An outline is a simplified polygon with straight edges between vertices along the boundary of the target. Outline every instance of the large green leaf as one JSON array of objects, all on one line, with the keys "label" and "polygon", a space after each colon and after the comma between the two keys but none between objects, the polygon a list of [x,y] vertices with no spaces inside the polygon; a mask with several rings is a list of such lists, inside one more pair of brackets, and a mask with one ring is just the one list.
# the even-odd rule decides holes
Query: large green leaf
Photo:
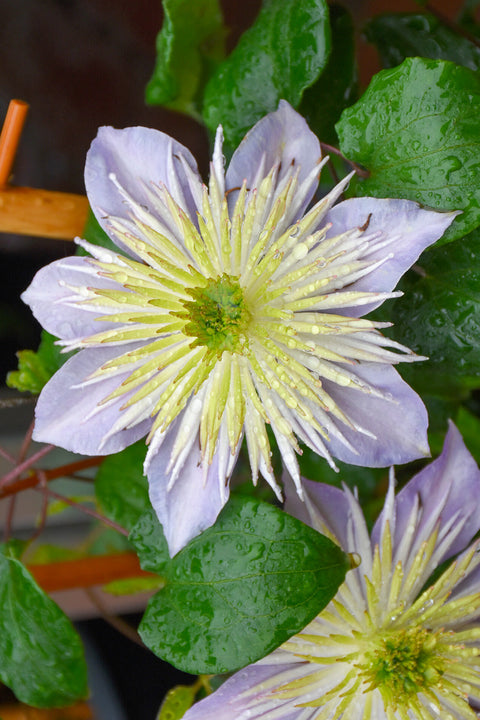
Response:
[{"label": "large green leaf", "polygon": [[480,49],[473,43],[452,30],[431,14],[399,13],[392,13],[375,17],[364,27],[364,32],[368,40],[377,46],[384,67],[393,67],[398,65],[407,57],[421,56],[427,58],[449,60],[474,70],[480,69]]},{"label": "large green leaf", "polygon": [[406,292],[401,301],[394,304],[393,313],[395,338],[419,353],[429,357],[428,363],[422,363],[422,367],[410,370],[427,374],[428,386],[433,389],[435,385],[435,375],[440,375],[441,383],[448,386],[458,378],[476,376],[480,379],[480,228],[458,242],[439,248],[435,248],[423,255],[420,262],[421,275],[411,274],[401,288]]},{"label": "large green leaf", "polygon": [[445,233],[443,241],[449,241],[463,236],[480,225],[480,76],[469,69],[448,62],[414,58],[405,60],[400,66],[392,70],[385,70],[376,75],[362,98],[353,106],[344,111],[336,127],[342,151],[346,156],[367,168],[371,174],[367,180],[351,183],[352,194],[411,199],[439,210],[464,210]]},{"label": "large green leaf", "polygon": [[30,574],[18,559],[8,554],[8,547],[3,547],[0,558],[0,680],[10,688],[19,700],[37,707],[56,707],[68,705],[87,695],[87,674],[81,641],[67,617],[60,609],[38,586]]},{"label": "large green leaf", "polygon": [[163,105],[190,115],[199,119],[204,85],[218,64],[225,57],[225,32],[219,0],[163,0],[164,18],[163,26],[157,37],[157,59],[153,75],[146,88],[146,102],[152,105]]},{"label": "large green leaf", "polygon": [[143,464],[145,459],[146,449],[144,441],[139,441],[120,452],[107,457],[102,463],[95,477],[95,492],[97,500],[101,509],[108,517],[129,530],[133,527],[140,517],[150,506],[148,495],[148,484],[143,472]]},{"label": "large green leaf", "polygon": [[196,538],[165,566],[166,586],[150,600],[139,628],[143,640],[156,654],[182,670],[193,673],[217,673],[235,670],[264,656],[293,634],[303,629],[325,606],[335,594],[349,566],[347,556],[330,540],[275,507],[254,499],[232,498],[214,525]]},{"label": "large green leaf", "polygon": [[350,13],[344,8],[338,5],[332,5],[330,9],[330,15],[332,39],[331,38],[332,49],[326,66],[319,78],[313,85],[305,90],[301,103],[298,110],[306,119],[310,127],[322,142],[338,145],[338,139],[334,127],[339,118],[342,111],[356,100],[358,96],[357,87],[357,75],[355,59],[354,28]]},{"label": "large green leaf", "polygon": [[295,108],[299,104],[304,90],[314,83],[326,65],[330,48],[330,30],[326,0],[266,0],[254,25],[244,33],[234,51],[219,67],[207,85],[205,91],[203,115],[207,125],[213,132],[221,122],[224,129],[227,145],[236,146],[249,128],[265,114],[276,109],[280,99],[287,99]]}]

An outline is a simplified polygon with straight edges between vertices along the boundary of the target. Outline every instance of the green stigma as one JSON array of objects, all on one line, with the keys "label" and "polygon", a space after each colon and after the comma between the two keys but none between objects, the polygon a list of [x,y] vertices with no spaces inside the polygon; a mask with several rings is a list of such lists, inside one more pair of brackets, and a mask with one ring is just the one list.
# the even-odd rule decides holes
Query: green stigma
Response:
[{"label": "green stigma", "polygon": [[183,334],[196,338],[190,347],[205,346],[212,353],[219,357],[226,351],[233,352],[241,352],[245,344],[245,338],[251,316],[246,306],[242,289],[237,278],[223,273],[221,277],[208,279],[205,286],[188,289],[188,294],[194,299],[183,303],[184,311],[175,314],[187,321],[183,329]]},{"label": "green stigma", "polygon": [[400,630],[377,639],[372,649],[365,653],[366,664],[362,664],[362,674],[370,683],[370,689],[378,688],[382,695],[386,704],[395,707],[412,696],[436,684],[444,671],[443,662],[435,651],[438,639],[436,635],[423,628],[414,627],[407,630]]}]

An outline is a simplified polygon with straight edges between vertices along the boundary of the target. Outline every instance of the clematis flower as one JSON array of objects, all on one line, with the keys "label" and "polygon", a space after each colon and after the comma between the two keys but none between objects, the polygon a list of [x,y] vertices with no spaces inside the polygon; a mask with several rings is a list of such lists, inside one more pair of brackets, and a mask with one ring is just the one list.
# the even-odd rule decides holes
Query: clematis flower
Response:
[{"label": "clematis flower", "polygon": [[[479,540],[467,547],[480,528],[480,472],[454,425],[450,427],[441,456],[422,470],[395,497],[393,472],[384,508],[369,537],[365,520],[356,497],[348,491],[304,480],[305,504],[292,497],[287,504],[289,510],[318,530],[331,536],[346,550],[360,554],[361,565],[349,573],[334,599],[314,621],[265,659],[237,673],[216,692],[187,711],[183,720],[348,720],[476,720],[478,716],[471,706],[480,702],[480,568]],[[432,583],[432,576],[446,559],[451,561]]]},{"label": "clematis flower", "polygon": [[153,503],[173,554],[214,521],[228,497],[228,481],[245,435],[254,483],[260,473],[281,497],[272,469],[267,424],[272,428],[285,464],[301,491],[296,455],[301,441],[334,465],[333,457],[356,464],[379,466],[405,462],[428,453],[426,408],[391,366],[398,362],[419,359],[407,349],[379,334],[383,324],[360,317],[396,294],[392,289],[422,251],[442,235],[455,214],[431,212],[410,201],[357,198],[333,206],[348,183],[350,175],[308,211],[323,163],[318,140],[301,117],[285,102],[264,118],[246,135],[224,174],[221,127],[217,133],[208,188],[203,184],[190,151],[163,133],[139,127],[123,129],[101,128],[87,155],[85,177],[88,198],[98,221],[119,249],[118,254],[76,239],[92,256],[61,259],[41,270],[23,296],[44,328],[59,338],[66,351],[79,350],[56,374],[41,392],[36,411],[35,438],[83,454],[113,454],[146,435],[148,446],[145,467]]}]

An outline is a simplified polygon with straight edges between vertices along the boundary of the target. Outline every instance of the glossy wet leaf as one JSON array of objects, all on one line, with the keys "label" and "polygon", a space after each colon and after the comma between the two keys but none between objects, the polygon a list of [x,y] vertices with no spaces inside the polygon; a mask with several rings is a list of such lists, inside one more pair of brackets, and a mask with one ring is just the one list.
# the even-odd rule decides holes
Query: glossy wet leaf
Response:
[{"label": "glossy wet leaf", "polygon": [[69,620],[56,604],[40,589],[28,571],[19,560],[0,553],[0,680],[11,689],[20,701],[38,707],[59,707],[69,705],[87,695],[87,674],[81,641]]},{"label": "glossy wet leaf", "polygon": [[95,478],[95,492],[98,503],[101,509],[108,517],[129,530],[134,526],[144,511],[150,507],[148,495],[148,483],[143,474],[143,465],[145,458],[146,450],[144,441],[139,441],[119,453],[107,457],[102,463]]},{"label": "glossy wet leaf", "polygon": [[163,105],[172,109],[183,112],[199,119],[204,86],[213,71],[225,55],[225,31],[219,0],[163,0],[164,20],[161,30],[157,37],[157,58],[154,71],[146,89],[146,102],[152,105]]},{"label": "glossy wet leaf", "polygon": [[325,67],[330,49],[330,31],[327,3],[323,0],[266,0],[253,26],[244,33],[235,49],[219,67],[205,88],[203,115],[206,125],[214,132],[220,122],[224,129],[227,146],[236,146],[251,126],[267,113],[276,109],[281,98],[286,99],[292,106],[297,107],[306,88],[313,84]]},{"label": "glossy wet leaf", "polygon": [[418,353],[429,357],[428,366],[418,369],[428,373],[430,388],[434,387],[434,375],[457,377],[480,375],[480,230],[476,230],[461,241],[439,248],[435,248],[422,256],[419,263],[421,275],[410,274],[409,279],[401,288],[406,292],[401,302],[396,302],[393,311],[395,337]]},{"label": "glossy wet leaf", "polygon": [[29,392],[33,394],[39,394],[46,383],[72,354],[60,354],[60,348],[55,344],[56,338],[43,330],[39,347],[37,351],[26,349],[17,352],[18,364],[18,369],[8,373],[6,380],[7,386],[23,392]]},{"label": "glossy wet leaf", "polygon": [[179,685],[169,690],[161,706],[158,714],[156,720],[180,720],[188,709],[191,707],[195,699],[196,691],[195,687],[191,686]]},{"label": "glossy wet leaf", "polygon": [[448,60],[464,66],[474,70],[480,69],[480,48],[466,38],[450,29],[431,14],[401,13],[392,13],[374,17],[364,28],[365,37],[371,42],[375,44],[379,52],[383,65],[388,68],[397,66],[407,57],[421,56],[427,58]]},{"label": "glossy wet leaf", "polygon": [[331,52],[326,66],[319,78],[313,85],[305,90],[301,103],[298,110],[306,119],[312,131],[316,133],[322,142],[338,145],[338,139],[334,127],[344,109],[353,103],[358,98],[357,77],[355,58],[354,29],[351,15],[346,9],[338,5],[334,5],[330,7],[331,39]]},{"label": "glossy wet leaf", "polygon": [[438,210],[462,210],[445,234],[441,243],[464,236],[480,224],[480,126],[478,119],[480,112],[480,75],[466,68],[451,63],[420,58],[409,58],[396,68],[378,73],[361,99],[354,105],[344,111],[336,127],[343,153],[369,170],[370,178],[351,183],[351,194],[412,199]]},{"label": "glossy wet leaf", "polygon": [[205,531],[174,557],[165,568],[166,587],[150,600],[139,628],[143,640],[156,654],[180,669],[193,673],[217,673],[235,670],[262,657],[307,625],[325,606],[335,594],[349,566],[347,556],[330,540],[275,507],[257,500],[237,497],[232,499],[223,510],[214,526]]}]

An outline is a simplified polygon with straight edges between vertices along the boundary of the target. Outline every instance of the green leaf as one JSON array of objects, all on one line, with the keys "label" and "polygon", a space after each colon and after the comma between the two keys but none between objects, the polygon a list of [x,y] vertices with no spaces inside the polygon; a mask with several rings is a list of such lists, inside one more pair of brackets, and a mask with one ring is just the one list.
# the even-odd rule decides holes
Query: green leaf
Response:
[{"label": "green leaf", "polygon": [[119,453],[107,457],[100,466],[95,479],[95,493],[101,511],[124,528],[131,529],[146,509],[150,507],[148,495],[148,483],[143,474],[143,465],[145,458],[145,445],[144,441],[139,441]]},{"label": "green leaf", "polygon": [[20,701],[38,707],[56,707],[69,705],[87,695],[87,671],[81,641],[67,617],[58,607],[38,586],[30,574],[18,559],[0,554],[0,680],[12,690]]},{"label": "green leaf", "polygon": [[[59,514],[65,511],[71,510],[72,506],[64,500],[54,500],[48,503],[47,516],[51,516]],[[86,504],[95,505],[95,496],[88,494],[90,495],[69,495],[68,498],[73,501],[79,504]]]},{"label": "green leaf", "polygon": [[[429,361],[421,364],[422,368],[404,369],[408,378],[411,372],[426,374],[425,384],[432,394],[437,391],[437,385],[448,387],[458,378],[476,376],[480,379],[480,230],[476,230],[459,242],[432,250],[424,254],[420,261],[420,275],[410,274],[409,279],[401,285],[405,293],[400,302],[395,303],[393,309],[394,333],[395,339],[405,344],[419,354],[429,357]],[[439,375],[439,381],[435,382],[435,375]]]},{"label": "green leaf", "polygon": [[164,585],[164,580],[159,577],[134,577],[125,579],[113,581],[102,587],[103,592],[105,592],[115,596],[120,596],[129,595],[147,592],[151,590],[156,590],[161,589]]},{"label": "green leaf", "polygon": [[367,39],[377,46],[383,65],[388,68],[398,65],[407,57],[419,56],[436,60],[448,60],[464,66],[474,70],[480,69],[480,49],[476,45],[444,25],[435,16],[428,14],[402,13],[392,13],[375,17],[363,28]]},{"label": "green leaf", "polygon": [[163,575],[165,569],[170,562],[170,559],[167,542],[164,536],[162,527],[153,509],[151,507],[143,513],[136,524],[132,529],[129,536],[129,540],[133,545],[138,555],[141,566],[143,570]]},{"label": "green leaf", "polygon": [[301,103],[298,110],[304,116],[313,132],[317,135],[322,142],[338,145],[338,139],[335,130],[335,125],[344,109],[357,100],[358,93],[357,73],[355,59],[354,26],[350,13],[344,8],[338,5],[330,6],[331,38],[332,49],[326,67],[317,81],[310,87],[305,90]]},{"label": "green leaf", "polygon": [[169,690],[161,706],[158,714],[156,720],[180,720],[192,705],[195,699],[196,691],[195,686],[191,686],[179,685]]},{"label": "green leaf", "polygon": [[480,126],[478,119],[480,112],[480,76],[469,69],[446,62],[415,58],[405,60],[399,67],[378,73],[361,99],[353,106],[344,111],[336,127],[343,154],[370,170],[370,178],[352,184],[350,194],[412,199],[438,210],[464,210],[445,233],[442,243],[464,236],[480,224]]},{"label": "green leaf", "polygon": [[153,652],[180,669],[192,673],[217,673],[235,670],[264,656],[295,633],[303,629],[325,606],[335,594],[349,567],[348,558],[337,545],[311,528],[269,504],[253,499],[232,498],[220,515],[216,523],[196,538],[165,566],[166,587],[150,600],[139,628],[142,639]]},{"label": "green leaf", "polygon": [[225,32],[220,4],[218,0],[173,0],[163,0],[164,18],[163,26],[157,37],[157,59],[153,75],[146,88],[146,103],[153,105],[162,105],[187,114],[199,119],[204,86],[214,70],[225,55]]},{"label": "green leaf", "polygon": [[33,394],[39,394],[44,386],[61,366],[62,366],[71,355],[69,354],[61,354],[60,349],[55,343],[56,338],[43,330],[38,351],[28,350],[22,350],[17,352],[18,364],[18,370],[9,372],[6,379],[7,386],[25,392],[29,392]]},{"label": "green leaf", "polygon": [[205,91],[203,114],[207,127],[214,131],[221,122],[227,145],[237,146],[247,130],[267,113],[276,109],[281,98],[285,99],[297,108],[305,89],[314,83],[325,67],[330,49],[330,30],[326,0],[271,0],[265,1],[254,25],[244,33],[234,51],[219,67],[207,85]]}]

